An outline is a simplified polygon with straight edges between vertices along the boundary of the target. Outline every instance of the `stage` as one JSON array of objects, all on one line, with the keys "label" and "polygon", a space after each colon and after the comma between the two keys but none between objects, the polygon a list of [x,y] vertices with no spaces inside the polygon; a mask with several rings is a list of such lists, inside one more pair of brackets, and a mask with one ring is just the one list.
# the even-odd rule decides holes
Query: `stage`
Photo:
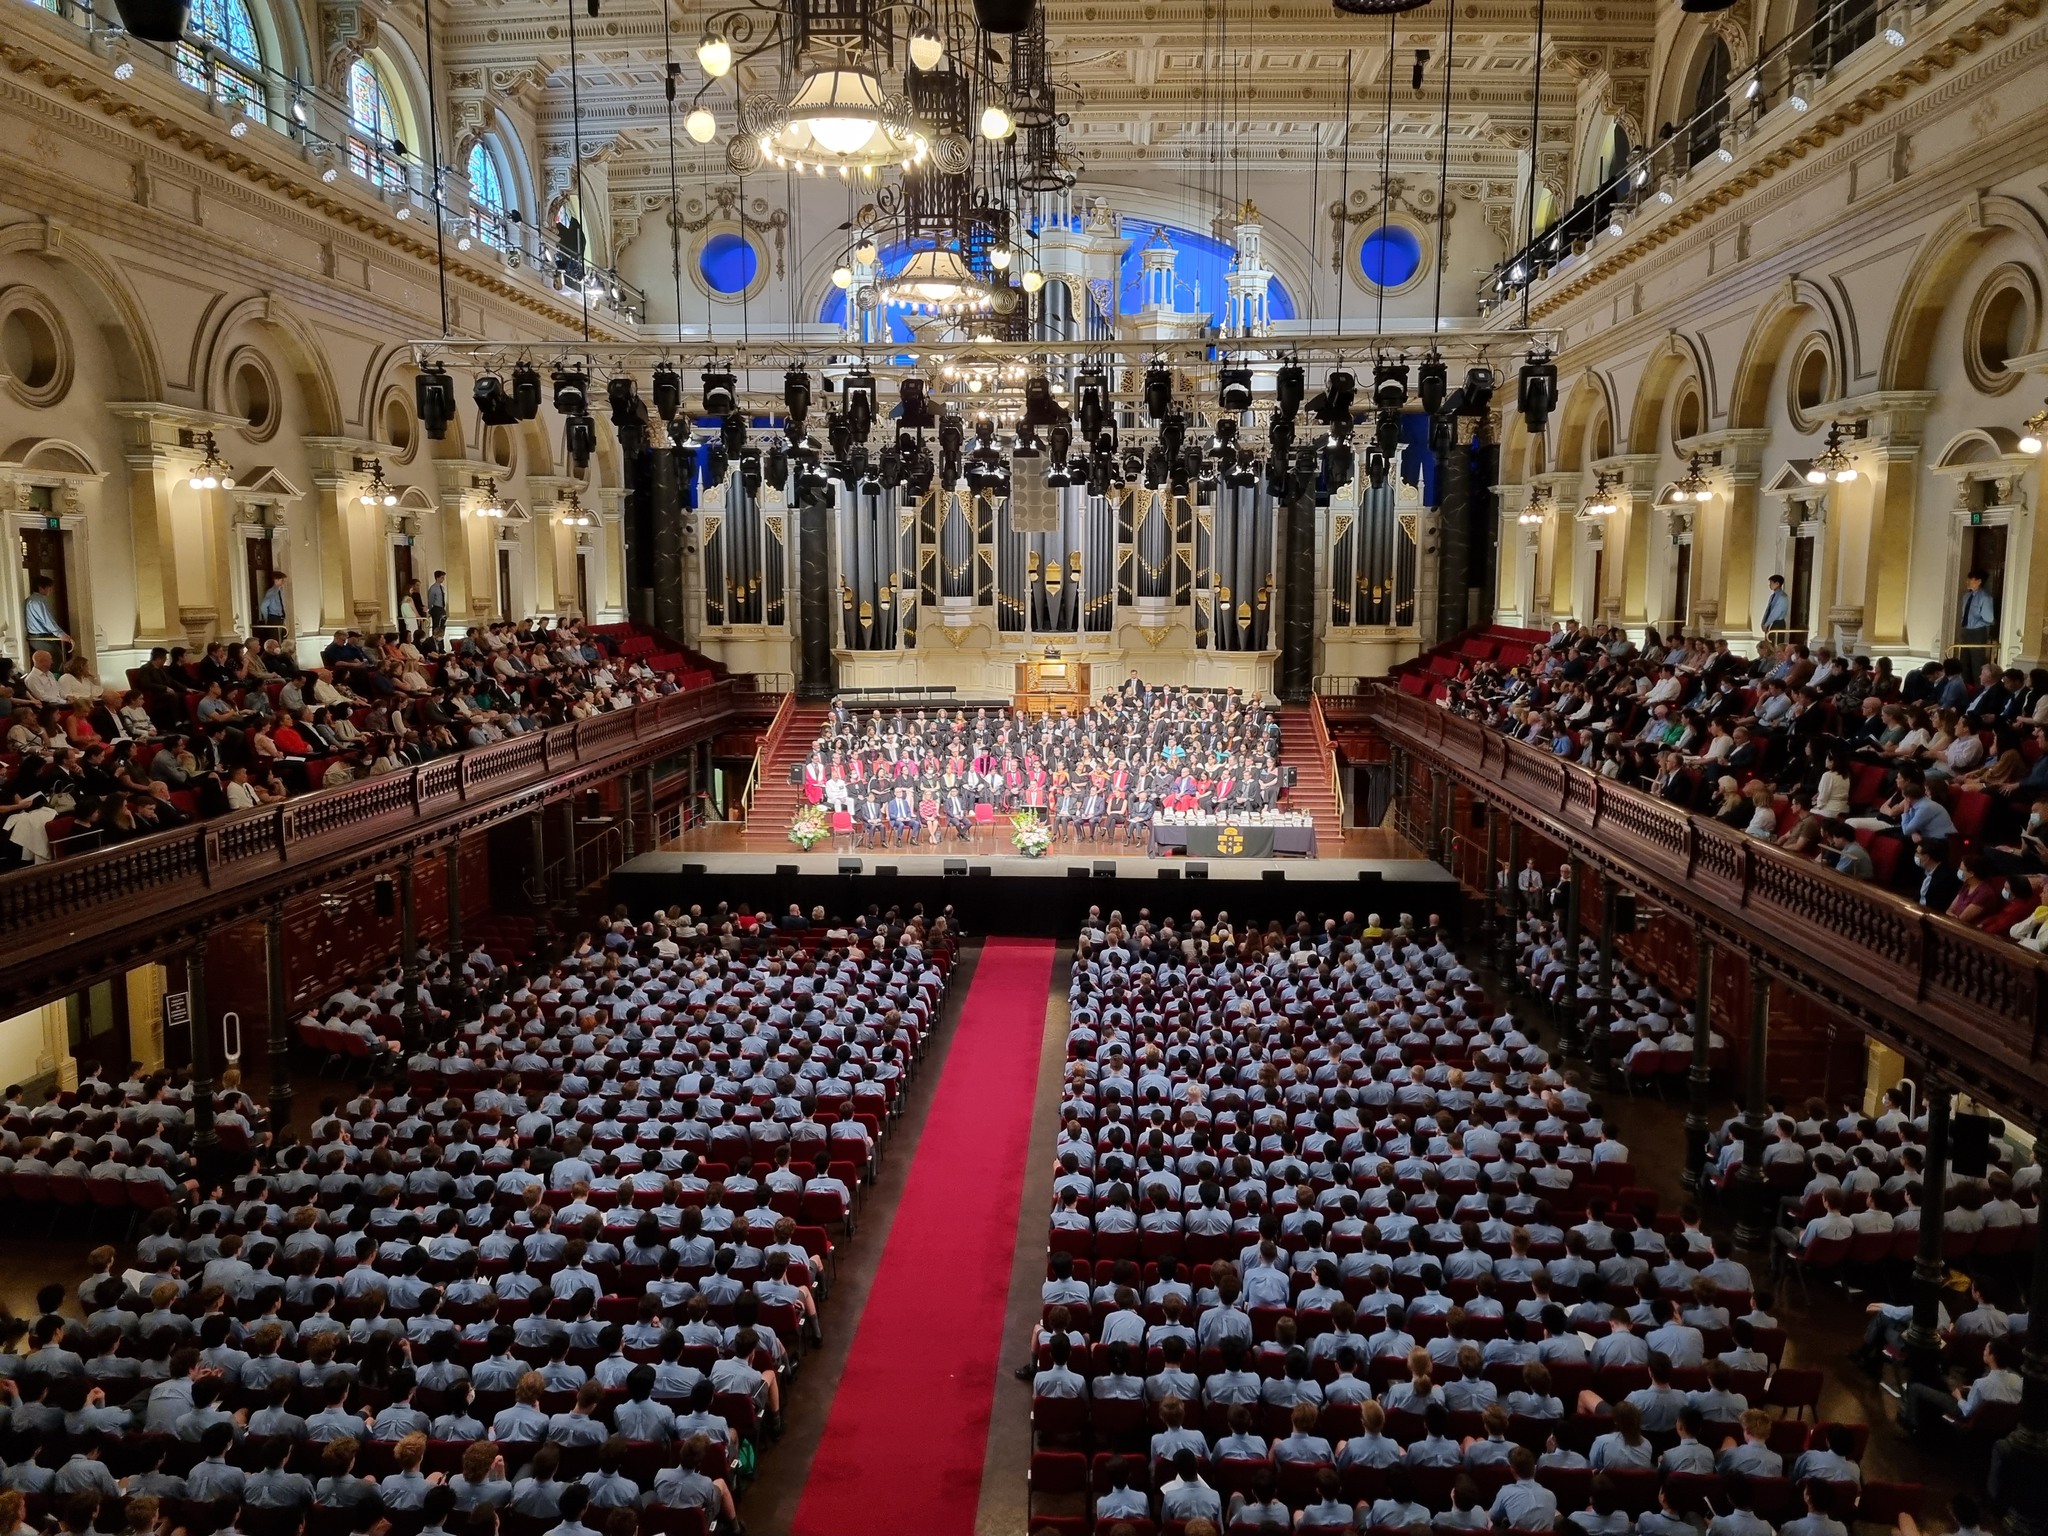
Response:
[{"label": "stage", "polygon": [[1288,918],[1297,910],[1329,914],[1379,912],[1389,924],[1404,910],[1420,919],[1435,911],[1454,929],[1458,920],[1458,886],[1446,869],[1415,857],[1228,859],[1152,858],[1110,844],[1062,843],[1041,859],[950,843],[934,847],[753,852],[681,847],[642,855],[620,866],[611,877],[610,896],[638,918],[672,904],[750,903],[756,910],[782,911],[792,902],[848,917],[868,906],[923,902],[928,912],[951,903],[971,930],[981,933],[1068,936],[1088,907],[1229,910],[1242,919]]}]

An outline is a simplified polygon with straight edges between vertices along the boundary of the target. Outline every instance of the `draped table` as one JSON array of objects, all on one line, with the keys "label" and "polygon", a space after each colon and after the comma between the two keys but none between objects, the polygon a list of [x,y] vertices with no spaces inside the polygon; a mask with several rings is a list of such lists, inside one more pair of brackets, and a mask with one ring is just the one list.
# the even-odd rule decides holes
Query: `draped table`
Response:
[{"label": "draped table", "polygon": [[1222,821],[1208,824],[1154,824],[1149,833],[1148,854],[1156,858],[1178,855],[1206,858],[1312,857],[1315,850],[1315,828],[1309,825]]}]

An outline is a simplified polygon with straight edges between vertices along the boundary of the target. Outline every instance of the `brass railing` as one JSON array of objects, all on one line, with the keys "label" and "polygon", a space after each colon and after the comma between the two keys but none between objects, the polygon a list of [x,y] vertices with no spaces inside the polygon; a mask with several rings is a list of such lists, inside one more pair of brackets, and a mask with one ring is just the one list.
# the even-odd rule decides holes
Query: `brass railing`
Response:
[{"label": "brass railing", "polygon": [[2048,957],[1933,913],[1874,883],[1859,881],[1487,729],[1477,722],[1381,683],[1369,685],[1362,712],[1397,748],[1571,850],[1573,854],[1708,929],[1784,981],[1840,1007],[1890,1044],[2033,1126],[2048,1120]]}]

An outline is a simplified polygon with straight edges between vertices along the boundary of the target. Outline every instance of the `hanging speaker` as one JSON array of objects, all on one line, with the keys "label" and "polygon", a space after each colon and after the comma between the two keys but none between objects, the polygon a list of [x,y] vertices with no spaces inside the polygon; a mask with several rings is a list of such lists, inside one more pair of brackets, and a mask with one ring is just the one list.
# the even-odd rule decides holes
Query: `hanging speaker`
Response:
[{"label": "hanging speaker", "polygon": [[973,0],[973,7],[978,25],[990,34],[1007,35],[1018,33],[1031,26],[1037,9],[1037,0]]},{"label": "hanging speaker", "polygon": [[1011,468],[1010,504],[1011,525],[1016,532],[1028,534],[1052,534],[1058,530],[1059,493],[1047,483],[1044,456],[1019,449],[1014,453]]}]

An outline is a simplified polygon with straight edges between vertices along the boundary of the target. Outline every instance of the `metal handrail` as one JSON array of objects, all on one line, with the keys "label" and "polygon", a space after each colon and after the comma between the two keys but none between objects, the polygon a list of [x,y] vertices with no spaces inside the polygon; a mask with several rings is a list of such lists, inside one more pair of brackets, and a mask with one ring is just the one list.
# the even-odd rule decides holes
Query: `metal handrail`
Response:
[{"label": "metal handrail", "polygon": [[740,799],[740,804],[750,815],[754,797],[764,765],[772,759],[787,731],[793,712],[795,697],[793,693],[784,693],[768,730],[758,743]]},{"label": "metal handrail", "polygon": [[1310,700],[1310,719],[1318,747],[1323,757],[1325,770],[1337,816],[1337,830],[1341,833],[1345,823],[1345,802],[1335,748],[1328,731],[1319,696],[1312,694]]}]

